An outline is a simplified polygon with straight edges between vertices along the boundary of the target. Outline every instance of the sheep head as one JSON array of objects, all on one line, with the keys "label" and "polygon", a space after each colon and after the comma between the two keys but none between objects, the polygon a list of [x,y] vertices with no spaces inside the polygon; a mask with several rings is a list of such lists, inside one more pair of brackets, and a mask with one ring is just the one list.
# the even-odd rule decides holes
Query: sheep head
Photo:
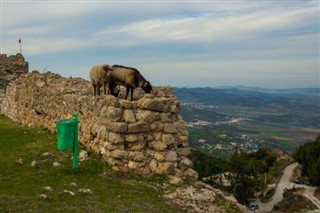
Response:
[{"label": "sheep head", "polygon": [[113,70],[110,65],[105,64],[103,67],[103,71],[104,69],[106,73],[111,72],[109,71],[113,71]]},{"label": "sheep head", "polygon": [[142,89],[143,89],[145,93],[150,93],[152,90],[152,86],[150,82],[148,81],[146,81],[142,87]]}]

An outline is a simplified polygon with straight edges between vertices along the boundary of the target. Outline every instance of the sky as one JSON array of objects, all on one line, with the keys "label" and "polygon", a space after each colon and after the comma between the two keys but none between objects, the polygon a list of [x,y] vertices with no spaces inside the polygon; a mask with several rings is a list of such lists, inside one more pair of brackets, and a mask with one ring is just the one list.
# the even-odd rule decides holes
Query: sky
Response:
[{"label": "sky", "polygon": [[22,53],[29,64],[29,71],[36,70],[40,72],[52,71],[66,77],[79,77],[89,80],[89,71],[94,64],[118,64],[137,68],[152,85],[161,86],[169,85],[177,87],[193,87],[250,86],[266,88],[300,88],[313,87],[320,88],[320,1],[277,0],[257,1],[252,0],[198,1],[135,1],[125,0],[111,1],[53,0],[49,1],[41,0],[0,0],[1,33],[0,52],[12,56],[20,51],[18,40],[22,40]]}]

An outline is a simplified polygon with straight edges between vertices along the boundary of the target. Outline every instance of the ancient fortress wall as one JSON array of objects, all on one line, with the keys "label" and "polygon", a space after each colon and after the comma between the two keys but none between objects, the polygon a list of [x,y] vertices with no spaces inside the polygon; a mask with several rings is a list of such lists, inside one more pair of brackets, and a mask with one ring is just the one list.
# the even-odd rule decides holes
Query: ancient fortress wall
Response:
[{"label": "ancient fortress wall", "polygon": [[62,119],[71,119],[74,111],[79,112],[79,141],[88,148],[102,155],[105,160],[114,170],[131,171],[139,175],[148,176],[154,174],[168,174],[172,182],[180,182],[184,180],[196,180],[199,176],[192,168],[192,162],[186,157],[190,152],[188,145],[188,133],[186,124],[179,114],[180,103],[173,94],[170,87],[154,87],[154,94],[145,94],[140,90],[136,90],[133,101],[129,101],[122,98],[116,98],[110,95],[97,97],[92,96],[92,89],[89,82],[79,78],[64,78],[56,74],[48,72],[41,74],[35,71],[23,75],[12,81],[6,89],[6,93],[1,105],[1,112],[15,121],[28,125],[42,126],[55,133],[55,121]]},{"label": "ancient fortress wall", "polygon": [[19,72],[26,73],[28,72],[29,66],[28,62],[26,61],[25,60],[22,54],[18,53],[15,55],[8,56],[5,54],[0,54],[0,72],[2,73],[6,73],[11,74]]},{"label": "ancient fortress wall", "polygon": [[21,75],[23,73],[27,73],[29,68],[29,64],[28,63],[24,58],[22,54],[17,53],[16,55],[7,56],[6,54],[0,54],[0,105],[4,96],[6,88],[9,82],[14,79]]}]

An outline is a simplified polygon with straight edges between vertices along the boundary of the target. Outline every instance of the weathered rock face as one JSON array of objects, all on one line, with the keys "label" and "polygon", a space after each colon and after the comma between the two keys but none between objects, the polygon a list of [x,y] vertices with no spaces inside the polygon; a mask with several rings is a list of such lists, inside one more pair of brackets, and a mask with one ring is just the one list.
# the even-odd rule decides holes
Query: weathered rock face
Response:
[{"label": "weathered rock face", "polygon": [[56,132],[55,121],[62,119],[71,119],[74,111],[79,112],[79,140],[84,146],[101,154],[108,164],[116,170],[130,171],[145,176],[153,174],[168,174],[182,180],[188,179],[196,181],[198,175],[192,168],[192,163],[187,157],[190,151],[188,145],[188,133],[186,124],[179,114],[180,103],[173,94],[170,87],[159,88],[153,87],[153,94],[145,94],[137,89],[134,96],[136,101],[130,101],[108,95],[96,97],[92,97],[92,90],[89,82],[78,78],[63,78],[57,74],[32,72],[24,75],[10,83],[7,89],[6,94],[1,106],[1,113],[6,115],[12,119],[27,125],[38,125],[47,128],[53,132]]}]

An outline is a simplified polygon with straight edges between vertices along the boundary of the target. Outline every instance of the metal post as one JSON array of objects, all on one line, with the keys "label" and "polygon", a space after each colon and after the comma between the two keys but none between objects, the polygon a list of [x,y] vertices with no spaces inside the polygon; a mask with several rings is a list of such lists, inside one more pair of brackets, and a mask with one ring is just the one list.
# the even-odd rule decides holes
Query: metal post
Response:
[{"label": "metal post", "polygon": [[75,126],[74,136],[73,147],[73,169],[77,170],[78,168],[78,113],[76,112],[74,112],[74,116]]}]

